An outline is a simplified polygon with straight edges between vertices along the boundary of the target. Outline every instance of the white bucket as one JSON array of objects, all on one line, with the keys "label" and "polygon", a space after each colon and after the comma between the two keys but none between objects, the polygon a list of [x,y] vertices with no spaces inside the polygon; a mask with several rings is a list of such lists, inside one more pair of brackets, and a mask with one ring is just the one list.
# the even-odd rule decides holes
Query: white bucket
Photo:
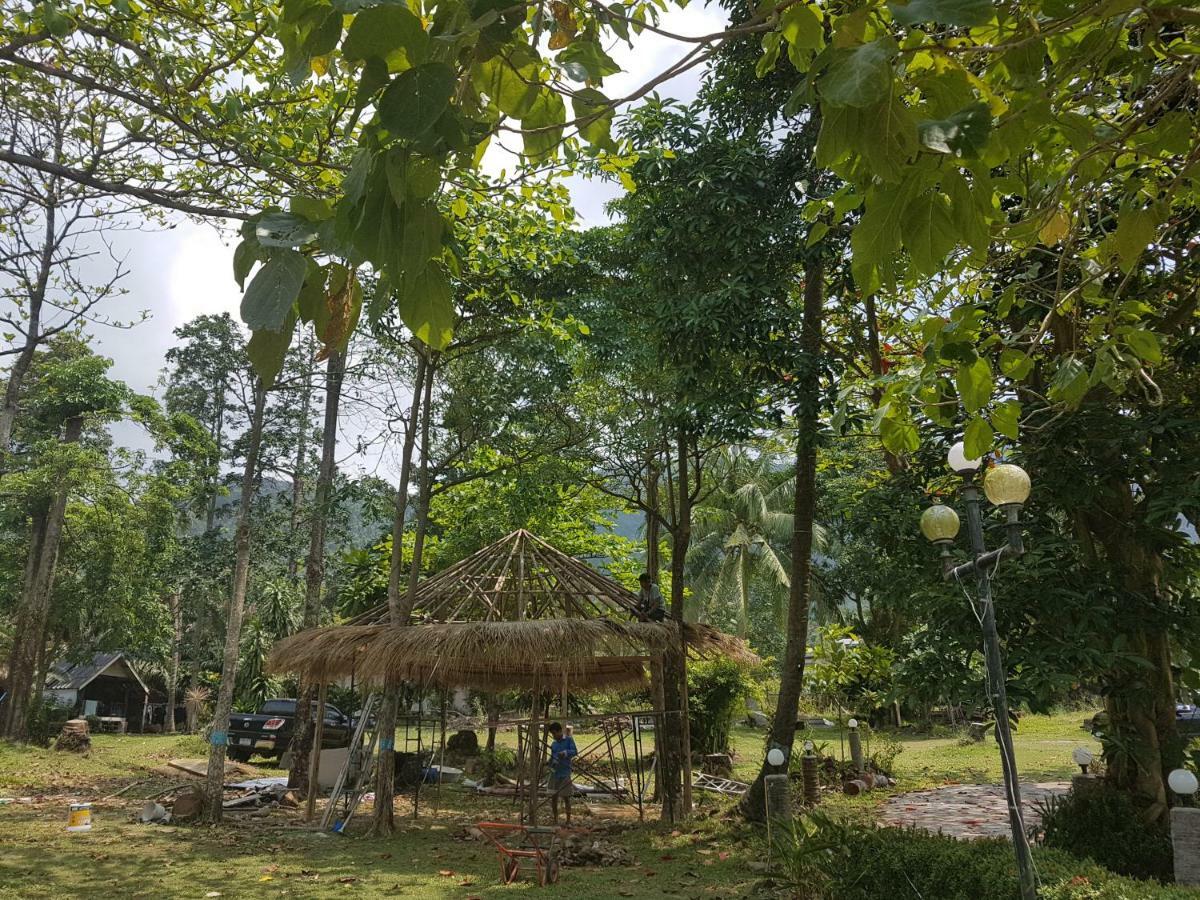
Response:
[{"label": "white bucket", "polygon": [[67,832],[83,832],[90,831],[92,827],[91,820],[91,803],[72,803],[69,807],[69,811],[67,827]]}]

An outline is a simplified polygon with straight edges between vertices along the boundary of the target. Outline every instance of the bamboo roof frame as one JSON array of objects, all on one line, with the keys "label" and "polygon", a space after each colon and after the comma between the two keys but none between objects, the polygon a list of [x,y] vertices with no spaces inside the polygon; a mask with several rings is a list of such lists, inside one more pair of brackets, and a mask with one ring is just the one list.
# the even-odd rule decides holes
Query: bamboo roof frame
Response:
[{"label": "bamboo roof frame", "polygon": [[[615,581],[524,529],[519,529],[418,584],[413,605],[414,624],[572,618],[637,618],[637,595]],[[348,625],[382,624],[388,622],[388,608],[384,603],[349,620]]]}]

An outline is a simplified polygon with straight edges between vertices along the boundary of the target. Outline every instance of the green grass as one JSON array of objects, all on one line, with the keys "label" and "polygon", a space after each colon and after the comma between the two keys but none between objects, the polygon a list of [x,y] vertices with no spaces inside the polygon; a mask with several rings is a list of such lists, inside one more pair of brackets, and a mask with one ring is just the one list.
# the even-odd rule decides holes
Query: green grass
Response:
[{"label": "green grass", "polygon": [[[136,825],[130,820],[146,796],[162,788],[156,769],[173,757],[203,757],[206,746],[196,736],[96,736],[90,757],[0,743],[0,796],[55,795],[40,803],[0,805],[0,896],[28,898],[76,896],[199,897],[216,890],[224,897],[359,897],[482,898],[530,896],[531,885],[500,886],[496,856],[490,845],[462,839],[465,825],[484,817],[511,819],[512,805],[444,789],[435,816],[432,793],[425,794],[422,818],[388,839],[366,837],[366,817],[355,821],[348,836],[318,834],[295,826],[295,813],[254,821],[230,816],[222,827]],[[728,803],[700,793],[701,816],[685,829],[674,830],[629,820],[597,836],[627,848],[638,863],[634,867],[566,869],[558,892],[576,899],[761,896],[759,875],[748,863],[765,858],[761,835],[722,814]],[[953,781],[999,780],[999,761],[992,740],[961,747],[956,739],[904,735],[896,767],[902,791]],[[1065,779],[1074,771],[1069,752],[1077,744],[1095,745],[1079,727],[1084,712],[1050,717],[1025,717],[1015,739],[1021,775],[1032,780]],[[68,835],[64,830],[67,798],[96,799],[140,779],[148,781],[120,798],[96,805],[92,832]],[[878,791],[857,799],[830,795],[824,806],[832,814],[866,822],[890,792]],[[762,754],[763,733],[739,727],[734,734],[737,774],[752,778]],[[590,823],[598,828],[613,820],[599,809]],[[837,732],[819,738],[838,754]]]}]

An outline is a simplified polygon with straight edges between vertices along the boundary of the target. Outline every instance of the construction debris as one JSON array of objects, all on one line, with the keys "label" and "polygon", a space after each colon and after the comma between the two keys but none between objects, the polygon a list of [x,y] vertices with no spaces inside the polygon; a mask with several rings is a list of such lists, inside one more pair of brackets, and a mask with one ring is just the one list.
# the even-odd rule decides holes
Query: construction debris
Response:
[{"label": "construction debris", "polygon": [[564,837],[557,854],[557,861],[561,866],[582,867],[586,866],[597,867],[634,866],[637,862],[625,848],[587,835],[569,835]]},{"label": "construction debris", "polygon": [[701,773],[694,776],[693,781],[693,787],[731,797],[742,797],[749,791],[749,785],[734,780]]},{"label": "construction debris", "polygon": [[85,753],[91,750],[91,744],[87,719],[71,719],[64,723],[54,745],[55,750]]},{"label": "construction debris", "polygon": [[141,811],[137,817],[137,821],[141,824],[169,824],[173,816],[162,805],[152,801],[148,801],[143,807]]},{"label": "construction debris", "polygon": [[[169,768],[190,776],[203,779],[207,778],[208,759],[172,759],[166,764]],[[225,763],[225,776],[242,776],[255,774],[255,769],[227,759]]]}]

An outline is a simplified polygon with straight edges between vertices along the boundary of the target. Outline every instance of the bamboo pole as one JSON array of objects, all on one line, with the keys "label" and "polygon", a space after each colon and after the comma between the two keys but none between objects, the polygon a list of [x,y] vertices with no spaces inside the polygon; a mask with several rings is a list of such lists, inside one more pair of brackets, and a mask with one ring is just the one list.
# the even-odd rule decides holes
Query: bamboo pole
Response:
[{"label": "bamboo pole", "polygon": [[[319,789],[318,778],[323,735],[328,686],[327,682],[322,680],[319,689],[312,747],[309,762],[309,779],[305,818],[305,822],[311,822],[314,816],[316,799]],[[306,702],[303,696],[298,702]]]}]

